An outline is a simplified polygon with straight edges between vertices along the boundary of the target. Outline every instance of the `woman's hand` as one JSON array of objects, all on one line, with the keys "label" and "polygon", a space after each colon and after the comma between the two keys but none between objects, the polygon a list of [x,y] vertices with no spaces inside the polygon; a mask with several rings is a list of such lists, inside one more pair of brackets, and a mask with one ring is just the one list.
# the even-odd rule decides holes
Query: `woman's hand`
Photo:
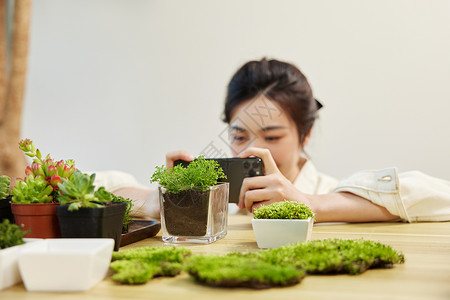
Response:
[{"label": "woman's hand", "polygon": [[267,205],[274,202],[287,201],[285,200],[302,202],[311,207],[311,203],[307,197],[297,189],[294,186],[279,170],[269,150],[260,148],[248,148],[238,156],[244,158],[252,156],[258,157],[262,159],[264,164],[265,175],[263,176],[248,177],[244,179],[240,193],[238,206],[241,208],[246,208],[249,212],[263,204]]},{"label": "woman's hand", "polygon": [[184,150],[175,150],[177,151],[172,151],[167,153],[166,156],[166,167],[169,168],[173,168],[174,166],[174,162],[178,160],[190,161],[194,160],[194,156],[186,151]]}]

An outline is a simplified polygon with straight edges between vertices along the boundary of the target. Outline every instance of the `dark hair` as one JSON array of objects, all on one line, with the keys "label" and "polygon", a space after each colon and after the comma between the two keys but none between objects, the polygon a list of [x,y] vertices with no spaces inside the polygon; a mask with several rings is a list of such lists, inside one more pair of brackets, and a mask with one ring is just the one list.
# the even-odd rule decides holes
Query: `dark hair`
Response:
[{"label": "dark hair", "polygon": [[305,138],[310,131],[316,118],[316,112],[322,105],[314,99],[311,88],[306,78],[298,68],[291,64],[275,60],[268,60],[264,58],[259,61],[250,61],[243,65],[233,76],[228,86],[224,111],[224,121],[228,123],[230,122],[232,112],[237,106],[260,95],[264,96],[280,105],[286,113],[288,113],[296,125],[300,143],[302,144]]}]

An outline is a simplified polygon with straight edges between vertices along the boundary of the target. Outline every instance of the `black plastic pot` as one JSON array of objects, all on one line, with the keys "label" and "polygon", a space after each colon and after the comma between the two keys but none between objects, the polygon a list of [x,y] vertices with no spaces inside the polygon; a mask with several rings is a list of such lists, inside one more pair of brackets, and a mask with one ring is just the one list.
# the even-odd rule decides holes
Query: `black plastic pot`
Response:
[{"label": "black plastic pot", "polygon": [[10,203],[12,196],[8,196],[7,198],[1,199],[0,200],[0,222],[4,221],[2,220],[4,219],[8,219],[13,225],[14,221],[14,216],[11,209],[11,205]]},{"label": "black plastic pot", "polygon": [[62,205],[57,207],[57,214],[59,221],[62,238],[113,238],[115,241],[115,245],[114,250],[117,251],[120,246],[120,242],[123,220],[127,204],[124,202],[118,202],[116,203],[112,203],[102,207],[96,208],[81,208],[76,211],[68,211],[68,205]]}]

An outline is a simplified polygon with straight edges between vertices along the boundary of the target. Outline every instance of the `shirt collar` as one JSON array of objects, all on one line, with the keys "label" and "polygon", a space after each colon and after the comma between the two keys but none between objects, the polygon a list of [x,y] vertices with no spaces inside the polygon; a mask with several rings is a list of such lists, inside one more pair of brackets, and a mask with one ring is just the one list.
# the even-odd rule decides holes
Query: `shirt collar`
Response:
[{"label": "shirt collar", "polygon": [[306,160],[301,168],[299,173],[296,178],[293,184],[299,190],[304,193],[309,194],[315,194],[319,179],[319,174],[317,170],[311,161],[305,158],[302,158]]}]

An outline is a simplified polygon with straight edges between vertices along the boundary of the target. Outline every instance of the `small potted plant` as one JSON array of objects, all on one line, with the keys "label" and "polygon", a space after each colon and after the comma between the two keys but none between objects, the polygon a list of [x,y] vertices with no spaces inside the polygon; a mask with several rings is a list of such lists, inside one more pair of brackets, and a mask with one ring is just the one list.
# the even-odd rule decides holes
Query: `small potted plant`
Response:
[{"label": "small potted plant", "polygon": [[11,210],[11,206],[10,201],[12,196],[10,194],[10,179],[8,176],[4,175],[0,175],[0,222],[5,219],[7,219],[12,223],[14,223],[14,217]]},{"label": "small potted plant", "polygon": [[170,242],[211,243],[224,237],[227,232],[228,202],[229,183],[217,183],[219,178],[226,178],[222,169],[216,161],[212,160],[206,160],[201,156],[193,161],[186,167],[177,164],[172,170],[163,166],[157,167],[151,178],[151,182],[159,182],[161,217],[162,239],[166,242]]},{"label": "small potted plant", "polygon": [[[95,191],[94,181],[95,179],[95,174],[88,175],[77,170],[73,175],[73,180],[63,179],[62,183],[58,184],[61,193],[57,197],[60,204],[56,209],[57,214],[62,235],[65,238],[112,238],[116,241],[114,250],[118,251],[120,244],[120,240],[123,227],[128,225],[131,220],[129,214],[131,206],[131,200],[116,196],[106,190],[102,187]],[[127,216],[124,215],[127,211]]]},{"label": "small potted plant", "polygon": [[19,253],[22,248],[21,245],[25,244],[24,237],[25,233],[21,227],[15,224],[11,224],[8,219],[4,219],[0,224],[0,290],[7,287],[15,284],[21,281],[17,261]]},{"label": "small potted plant", "polygon": [[313,225],[315,218],[314,214],[309,207],[301,203],[293,201],[285,201],[281,202],[277,202],[267,205],[262,205],[253,211],[252,225],[257,243],[259,248],[274,248],[293,243],[309,240],[311,235]]},{"label": "small potted plant", "polygon": [[25,154],[33,159],[32,165],[27,167],[25,171],[25,178],[16,180],[15,186],[12,190],[12,201],[11,208],[14,215],[16,224],[23,224],[25,230],[32,229],[28,237],[41,238],[51,238],[60,237],[58,221],[56,214],[56,206],[60,204],[55,200],[59,192],[58,183],[62,183],[62,179],[71,180],[75,169],[74,160],[68,160],[65,161],[61,160],[56,162],[48,155],[44,158],[39,149],[37,149],[31,140],[27,139],[19,141],[19,147]]}]

